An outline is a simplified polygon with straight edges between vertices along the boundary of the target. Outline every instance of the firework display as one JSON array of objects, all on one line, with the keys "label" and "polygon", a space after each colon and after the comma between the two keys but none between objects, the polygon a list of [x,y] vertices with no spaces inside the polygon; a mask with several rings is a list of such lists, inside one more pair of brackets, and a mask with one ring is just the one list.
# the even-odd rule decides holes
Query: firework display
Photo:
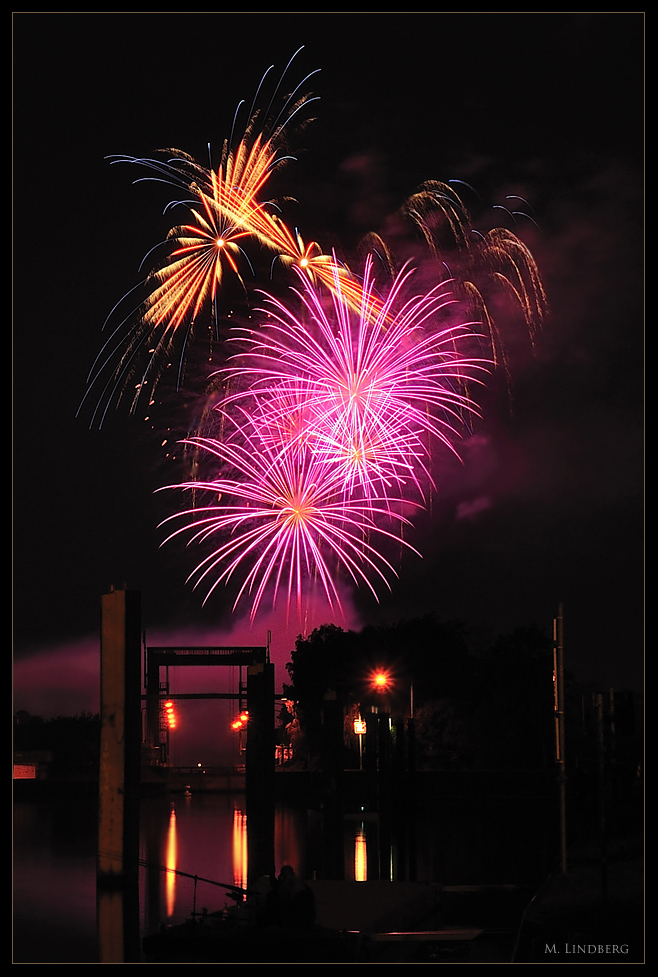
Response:
[{"label": "firework display", "polygon": [[466,356],[462,349],[472,338],[472,324],[437,325],[455,302],[448,282],[400,302],[413,272],[403,268],[383,301],[376,296],[371,257],[367,258],[361,286],[360,307],[356,313],[352,308],[353,288],[346,296],[341,278],[336,272],[327,304],[321,291],[298,272],[303,287],[293,290],[302,314],[295,316],[287,305],[269,296],[258,329],[236,329],[235,340],[247,348],[233,357],[224,372],[240,389],[227,400],[232,403],[256,400],[260,408],[267,403],[266,419],[294,418],[293,432],[284,443],[286,452],[307,446],[343,473],[345,492],[385,493],[387,486],[410,483],[422,491],[417,474],[433,438],[453,450],[466,416],[477,408],[464,392],[465,382],[487,367],[487,362]]},{"label": "firework display", "polygon": [[[182,536],[203,553],[190,578],[209,597],[221,583],[236,589],[235,605],[250,601],[252,618],[265,600],[301,603],[306,587],[319,587],[332,607],[340,608],[339,580],[366,586],[373,594],[396,573],[394,553],[415,548],[407,541],[414,511],[425,506],[435,483],[436,460],[445,449],[452,453],[478,410],[476,391],[497,364],[507,368],[504,337],[488,301],[493,289],[513,302],[533,341],[547,306],[533,257],[518,237],[503,228],[475,234],[466,208],[451,183],[426,182],[403,205],[400,216],[418,232],[424,274],[411,260],[400,267],[383,237],[374,232],[364,239],[359,264],[351,267],[287,224],[276,201],[266,196],[273,173],[288,160],[287,139],[294,122],[303,121],[313,97],[303,91],[304,81],[276,107],[275,95],[264,112],[253,106],[243,136],[226,140],[218,167],[205,167],[182,152],[170,150],[163,161],[116,156],[113,160],[147,168],[147,178],[169,184],[185,195],[166,209],[185,208],[186,216],[146,258],[162,255],[141,283],[143,298],[139,306],[119,320],[91,370],[86,400],[97,396],[92,422],[101,424],[111,408],[127,399],[132,413],[151,401],[164,369],[176,362],[179,377],[189,348],[200,328],[218,338],[218,299],[228,277],[243,292],[251,310],[249,325],[236,324],[225,338],[223,363],[212,375],[214,397],[203,426],[186,440],[194,460],[193,477],[169,488],[183,493],[188,504],[167,519],[168,541]],[[270,266],[289,276],[284,293],[258,288],[258,306],[253,302],[251,250],[270,255]],[[454,275],[447,257],[459,265]],[[434,279],[427,288],[427,267]]]},{"label": "firework display", "polygon": [[410,523],[404,512],[422,503],[432,443],[435,439],[452,449],[463,414],[476,408],[460,390],[471,372],[486,365],[459,354],[460,337],[469,335],[467,327],[428,328],[449,301],[441,287],[404,302],[396,312],[396,303],[410,273],[402,272],[385,302],[374,301],[369,260],[362,286],[362,308],[357,315],[342,292],[340,275],[334,280],[328,309],[319,291],[299,272],[303,288],[295,293],[304,314],[302,321],[272,297],[259,329],[237,334],[247,347],[224,372],[238,387],[214,408],[224,422],[222,439],[192,439],[191,443],[214,457],[220,472],[209,482],[191,481],[181,486],[197,494],[203,490],[218,499],[210,506],[193,507],[170,518],[185,521],[175,533],[189,532],[195,541],[221,540],[194,572],[197,583],[213,578],[209,591],[240,569],[247,573],[237,598],[250,594],[255,614],[269,585],[275,601],[284,575],[287,599],[301,601],[303,583],[316,578],[331,606],[341,606],[332,569],[345,570],[353,581],[366,583],[374,593],[369,572],[386,582],[385,571],[394,569],[373,543],[388,539],[409,547],[397,530]]}]

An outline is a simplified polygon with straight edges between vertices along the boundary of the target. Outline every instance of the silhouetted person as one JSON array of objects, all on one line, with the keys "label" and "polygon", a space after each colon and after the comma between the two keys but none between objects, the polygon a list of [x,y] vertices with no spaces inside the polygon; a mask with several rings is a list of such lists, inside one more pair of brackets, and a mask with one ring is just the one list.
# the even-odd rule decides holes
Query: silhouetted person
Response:
[{"label": "silhouetted person", "polygon": [[283,927],[308,927],[313,925],[315,921],[315,902],[313,894],[309,887],[295,875],[294,869],[289,865],[283,865],[279,875],[272,902],[274,911],[272,917],[274,924]]}]

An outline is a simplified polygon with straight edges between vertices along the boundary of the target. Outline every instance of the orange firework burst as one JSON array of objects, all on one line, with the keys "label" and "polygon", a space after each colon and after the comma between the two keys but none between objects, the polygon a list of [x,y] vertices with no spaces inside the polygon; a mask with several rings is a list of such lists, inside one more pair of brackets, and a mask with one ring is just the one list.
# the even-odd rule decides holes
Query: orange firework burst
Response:
[{"label": "orange firework burst", "polygon": [[259,236],[264,244],[277,253],[277,258],[285,267],[295,269],[314,286],[321,284],[332,294],[340,294],[340,298],[352,311],[377,318],[382,311],[383,303],[372,293],[366,294],[361,280],[354,275],[346,265],[338,261],[335,255],[326,255],[316,241],[305,244],[298,230],[292,231],[275,215],[262,211],[258,216]]},{"label": "orange firework burst", "polygon": [[176,245],[163,266],[148,277],[155,285],[149,297],[142,322],[145,327],[165,326],[163,341],[186,322],[194,323],[200,311],[208,299],[214,302],[226,264],[242,283],[237,260],[242,250],[238,240],[258,235],[262,222],[261,214],[263,207],[258,198],[276,161],[276,151],[270,139],[264,143],[259,133],[250,149],[243,139],[235,152],[226,152],[217,170],[206,170],[202,186],[195,182],[190,185],[190,191],[195,194],[198,204],[189,208],[195,223],[174,227],[168,234],[167,241]]},{"label": "orange firework burst", "polygon": [[[137,288],[146,288],[146,298],[121,321],[104,346],[90,372],[88,394],[100,386],[103,390],[92,423],[103,419],[110,405],[130,394],[132,411],[143,397],[150,399],[163,370],[176,358],[182,368],[189,343],[202,312],[210,307],[208,326],[212,336],[217,320],[216,297],[228,269],[245,289],[240,264],[250,265],[242,243],[251,237],[272,250],[279,246],[269,235],[270,223],[265,219],[267,202],[260,199],[273,169],[287,158],[283,153],[287,125],[313,99],[308,95],[297,96],[298,86],[275,116],[252,109],[244,135],[233,149],[231,139],[225,140],[218,168],[206,167],[179,150],[164,150],[168,157],[162,160],[115,156],[111,162],[130,162],[154,171],[156,175],[144,178],[166,183],[184,192],[186,199],[171,201],[166,210],[178,205],[188,208],[191,220],[173,227],[158,247],[165,247],[166,255]],[[114,309],[111,317],[128,298],[129,292]]]},{"label": "orange firework burst", "polygon": [[[426,181],[405,203],[402,212],[419,230],[434,257],[441,262],[457,256],[461,274],[459,292],[488,330],[493,361],[508,373],[506,340],[490,308],[488,297],[499,294],[507,295],[522,315],[532,346],[547,312],[547,302],[540,275],[530,250],[514,233],[504,228],[496,227],[484,234],[475,231],[471,224],[471,219],[462,199],[451,185],[437,181]],[[522,214],[502,208],[513,218]]]}]

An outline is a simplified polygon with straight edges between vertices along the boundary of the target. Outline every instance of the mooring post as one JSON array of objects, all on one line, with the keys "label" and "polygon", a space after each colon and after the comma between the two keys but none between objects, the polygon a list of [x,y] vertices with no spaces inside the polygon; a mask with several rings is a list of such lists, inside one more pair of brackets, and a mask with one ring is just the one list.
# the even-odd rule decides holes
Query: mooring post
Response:
[{"label": "mooring post", "polygon": [[98,926],[100,962],[133,962],[137,961],[139,908],[138,899],[139,818],[141,738],[141,602],[139,593],[122,589],[113,589],[102,597],[101,648],[101,728],[99,786],[97,876],[98,896]]},{"label": "mooring post", "polygon": [[274,865],[275,746],[274,729],[274,665],[266,661],[249,665],[247,669],[247,703],[249,716],[246,755],[246,796],[248,852],[248,881],[254,881],[261,876],[272,872]]}]

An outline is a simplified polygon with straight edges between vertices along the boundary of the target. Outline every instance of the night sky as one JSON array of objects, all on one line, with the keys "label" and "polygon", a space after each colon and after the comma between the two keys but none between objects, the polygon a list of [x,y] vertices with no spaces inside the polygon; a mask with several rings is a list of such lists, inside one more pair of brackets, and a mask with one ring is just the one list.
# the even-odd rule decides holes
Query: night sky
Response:
[{"label": "night sky", "polygon": [[[164,389],[165,402],[150,425],[119,410],[100,431],[76,415],[109,311],[137,280],[141,259],[165,232],[160,193],[148,184],[132,185],[138,170],[109,164],[110,155],[153,156],[160,147],[176,147],[202,159],[227,136],[239,99],[250,100],[264,71],[273,63],[279,72],[302,44],[293,75],[297,81],[313,70],[314,122],[301,138],[299,160],[285,171],[285,192],[297,198],[304,236],[349,251],[368,230],[380,230],[423,180],[461,179],[477,190],[473,214],[483,231],[500,223],[507,194],[523,195],[537,222],[520,228],[540,267],[551,310],[534,358],[518,357],[509,401],[494,391],[485,400],[484,416],[462,447],[463,465],[447,464],[429,519],[419,521],[416,540],[424,559],[408,559],[379,606],[363,592],[347,599],[347,627],[429,613],[463,621],[480,637],[534,624],[549,629],[560,601],[565,607],[565,663],[579,681],[640,689],[643,675],[643,261],[644,17],[642,13],[59,13],[14,13],[13,503],[15,707],[46,714],[95,707],[100,596],[114,584],[141,591],[148,643],[263,643],[270,628],[279,685],[300,624],[267,618],[250,633],[221,594],[206,605],[185,581],[194,555],[160,547],[165,499],[153,491],[172,479],[171,443],[186,433],[192,397]],[[330,620],[321,611],[304,622],[309,628]]]}]

